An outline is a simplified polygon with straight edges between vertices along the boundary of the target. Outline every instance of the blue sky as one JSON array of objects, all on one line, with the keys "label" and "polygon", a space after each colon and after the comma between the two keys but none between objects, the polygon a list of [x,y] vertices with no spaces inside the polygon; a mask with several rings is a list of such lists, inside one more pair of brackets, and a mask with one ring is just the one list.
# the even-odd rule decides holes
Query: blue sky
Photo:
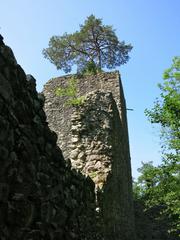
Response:
[{"label": "blue sky", "polygon": [[58,70],[47,60],[43,58],[42,49],[47,47],[49,38],[54,35],[61,35],[65,32],[70,33],[79,29],[79,24],[83,23],[87,16],[93,14],[98,18],[102,18],[104,24],[113,26],[120,40],[125,40],[126,43],[131,43],[134,47],[130,55],[131,59],[127,64],[119,68],[121,75],[128,109],[133,107],[134,111],[128,113],[128,120],[133,176],[138,177],[137,168],[141,166],[141,161],[152,161],[156,164],[160,163],[161,159],[160,155],[160,142],[158,128],[153,128],[144,115],[144,110],[153,106],[153,102],[160,93],[157,87],[157,83],[162,81],[162,72],[171,65],[172,56],[180,56],[180,0],[79,0],[0,0],[1,7],[0,22],[0,32],[4,37],[5,43],[12,48],[19,63],[23,68],[27,74],[31,74],[37,79],[37,90],[41,91],[43,86],[50,78],[62,75],[64,73]]}]

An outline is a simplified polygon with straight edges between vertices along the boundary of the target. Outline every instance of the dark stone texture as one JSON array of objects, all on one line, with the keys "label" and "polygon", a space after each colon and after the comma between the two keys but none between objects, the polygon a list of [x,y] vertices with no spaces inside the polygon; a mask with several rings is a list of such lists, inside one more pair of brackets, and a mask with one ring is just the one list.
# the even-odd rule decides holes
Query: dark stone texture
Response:
[{"label": "dark stone texture", "polygon": [[44,99],[42,95],[36,93],[36,83],[34,78],[30,75],[26,76],[22,68],[18,65],[11,49],[4,44],[0,44],[0,167],[0,240],[53,240],[57,239],[66,240],[92,240],[97,239],[95,203],[94,184],[91,179],[84,176],[75,170],[71,170],[71,164],[65,162],[61,150],[56,146],[57,135],[49,129],[43,109]]}]

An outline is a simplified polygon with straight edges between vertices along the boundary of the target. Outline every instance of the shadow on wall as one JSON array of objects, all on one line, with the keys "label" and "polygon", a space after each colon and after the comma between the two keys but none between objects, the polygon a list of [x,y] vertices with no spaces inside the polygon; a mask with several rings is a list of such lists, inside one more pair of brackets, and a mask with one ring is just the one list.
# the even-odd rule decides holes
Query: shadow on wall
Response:
[{"label": "shadow on wall", "polygon": [[90,178],[87,178],[75,170],[71,170],[71,166],[65,162],[60,149],[56,145],[57,135],[49,129],[46,120],[46,116],[43,110],[44,101],[43,96],[37,94],[35,79],[31,76],[26,76],[23,70],[17,63],[11,49],[4,44],[1,37],[0,46],[0,162],[1,162],[0,175],[0,238],[4,240],[8,240],[12,239],[16,240],[45,239],[85,239],[92,240],[97,239],[95,203],[94,184]]}]

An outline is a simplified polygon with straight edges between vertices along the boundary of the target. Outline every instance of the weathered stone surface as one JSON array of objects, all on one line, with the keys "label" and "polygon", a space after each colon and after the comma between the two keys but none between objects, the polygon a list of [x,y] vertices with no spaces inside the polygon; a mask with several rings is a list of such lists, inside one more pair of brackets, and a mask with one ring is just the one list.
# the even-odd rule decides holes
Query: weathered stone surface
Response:
[{"label": "weathered stone surface", "polygon": [[[79,96],[83,95],[85,99],[82,105],[75,107],[65,105],[66,98],[60,97],[56,97],[55,92],[56,88],[67,86],[69,81],[73,76],[72,75],[50,80],[44,87],[45,101],[45,109],[50,127],[58,134],[58,143],[61,147],[65,156],[69,156],[74,169],[80,170],[85,176],[89,176],[95,183],[97,204],[96,206],[99,210],[97,214],[101,230],[106,240],[120,240],[135,239],[135,233],[133,207],[132,194],[132,184],[130,160],[128,136],[127,129],[126,110],[126,106],[120,79],[118,71],[113,73],[104,73],[82,77],[77,79],[77,88]],[[80,150],[79,154],[76,153]]]},{"label": "weathered stone surface", "polygon": [[[50,128],[58,134],[58,146],[60,146],[63,152],[64,157],[67,158],[69,157],[70,147],[69,148],[70,138],[70,134],[71,126],[70,122],[76,121],[81,117],[79,113],[76,112],[75,119],[71,118],[72,114],[74,110],[71,106],[67,106],[64,102],[68,99],[64,97],[60,98],[55,95],[55,90],[59,87],[63,87],[67,86],[70,80],[72,79],[73,75],[68,75],[63,77],[51,79],[44,87],[43,93],[44,93],[46,99],[44,108],[46,113]],[[121,111],[121,104],[124,108],[124,102],[123,91],[120,96],[119,89],[121,83],[119,83],[119,72],[111,72],[109,73],[101,73],[97,75],[91,75],[83,77],[78,79],[77,83],[78,89],[78,95],[81,96],[99,89],[105,92],[112,92],[119,110]],[[80,125],[77,130],[84,131]],[[104,127],[109,126],[102,122],[102,126],[105,125]],[[97,109],[97,113],[100,108],[100,105]],[[93,122],[93,118],[90,119],[90,121]],[[111,112],[111,108],[107,110]],[[91,97],[91,95],[88,96]]]},{"label": "weathered stone surface", "polygon": [[35,79],[30,75],[26,76],[24,72],[17,63],[10,48],[6,46],[1,42],[0,45],[0,239],[3,240],[55,240],[59,239],[66,240],[92,240],[97,239],[96,219],[94,185],[91,179],[84,176],[71,167],[70,162],[65,162],[60,149],[56,145],[57,135],[49,129],[43,109],[44,97],[36,92],[36,86]]},{"label": "weathered stone surface", "polygon": [[[125,131],[123,130],[117,107],[111,92],[95,91],[86,95],[84,103],[76,109],[76,111],[72,114],[71,131],[71,139],[73,139],[75,134],[74,130],[80,125],[84,130],[80,135],[77,146],[81,143],[81,154],[85,155],[85,159],[80,159],[79,156],[74,156],[72,164],[75,168],[80,169],[82,173],[91,177],[95,184],[96,190],[101,192],[101,201],[97,203],[97,206],[101,211],[103,217],[101,219],[104,226],[104,236],[106,240],[114,239],[134,239],[135,237],[133,224],[134,224],[132,199],[131,190],[131,178],[128,163],[129,152],[127,140],[125,143],[126,136],[124,136]],[[112,111],[109,112],[110,107]]]}]

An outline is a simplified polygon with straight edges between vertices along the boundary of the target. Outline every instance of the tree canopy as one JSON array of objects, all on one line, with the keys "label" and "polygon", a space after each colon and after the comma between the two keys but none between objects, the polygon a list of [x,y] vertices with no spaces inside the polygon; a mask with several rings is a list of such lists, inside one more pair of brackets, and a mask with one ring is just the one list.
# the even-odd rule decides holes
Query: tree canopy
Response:
[{"label": "tree canopy", "polygon": [[[136,201],[139,201],[145,205],[145,211],[151,213],[151,221],[162,223],[164,224],[163,228],[161,229],[167,237],[167,239],[175,239],[179,236],[180,226],[180,201],[179,203],[180,195],[179,188],[180,184],[179,167],[177,163],[168,163],[162,162],[162,164],[158,166],[153,166],[152,161],[147,163],[142,163],[142,167],[138,169],[140,175],[137,180],[134,184],[133,189],[134,187],[134,197]],[[176,238],[170,238],[174,236]]]},{"label": "tree canopy", "polygon": [[163,84],[159,84],[159,89],[160,87],[161,93],[160,98],[155,101],[154,107],[150,110],[146,110],[145,112],[152,124],[153,123],[157,123],[161,125],[161,136],[164,140],[164,148],[175,151],[177,156],[180,152],[180,57],[174,57],[172,62],[172,66],[164,71],[163,78],[164,80]]},{"label": "tree canopy", "polygon": [[163,159],[161,165],[156,167],[152,165],[152,162],[147,163],[143,163],[142,167],[138,170],[141,174],[134,186],[135,197],[144,201],[147,209],[157,206],[161,207],[159,218],[163,218],[169,220],[169,232],[172,232],[176,237],[180,229],[180,193],[179,189],[180,183],[180,122],[180,57],[174,57],[173,59],[172,66],[166,70],[163,75],[163,83],[159,85],[161,92],[160,98],[154,103],[154,107],[150,110],[146,110],[146,114],[151,122],[154,123],[160,124],[161,128],[161,138],[163,139],[162,146],[163,150],[162,155]]},{"label": "tree canopy", "polygon": [[61,36],[52,36],[49,42],[49,47],[43,50],[44,57],[50,60],[57,68],[57,69],[61,69],[67,73],[71,71],[73,65],[76,65],[79,71],[83,70],[85,68],[90,65],[93,66],[93,65],[98,69],[106,68],[111,69],[126,63],[129,59],[129,53],[133,47],[129,44],[127,44],[123,41],[119,41],[112,26],[107,25],[103,25],[101,19],[97,19],[94,15],[90,15],[85,21],[83,25],[80,25],[80,30],[70,34],[65,33]]}]

